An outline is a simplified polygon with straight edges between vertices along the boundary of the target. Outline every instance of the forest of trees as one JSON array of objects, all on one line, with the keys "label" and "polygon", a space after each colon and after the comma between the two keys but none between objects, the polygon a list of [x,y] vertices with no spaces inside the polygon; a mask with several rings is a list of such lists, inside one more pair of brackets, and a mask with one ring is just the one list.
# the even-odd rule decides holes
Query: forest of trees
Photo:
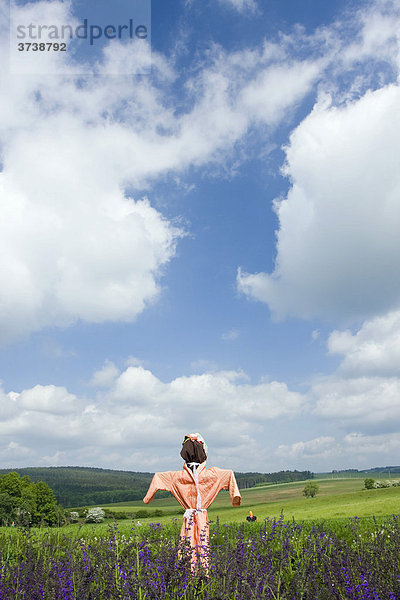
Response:
[{"label": "forest of trees", "polygon": [[[101,505],[143,499],[152,478],[153,473],[122,471],[84,467],[43,467],[41,468],[24,468],[15,470],[22,479],[27,478],[34,482],[43,481],[53,490],[57,500],[64,508],[88,506],[97,504]],[[239,488],[243,489],[253,487],[258,484],[290,482],[309,479],[314,475],[309,471],[282,471],[278,473],[263,474],[259,473],[235,473]],[[158,492],[156,496],[168,495],[168,492]],[[0,469],[0,475],[9,472]]]},{"label": "forest of trees", "polygon": [[50,487],[44,481],[32,482],[29,476],[21,476],[15,472],[11,472],[0,476],[0,525],[26,525],[26,526],[43,524],[50,525],[58,525],[64,518],[64,511],[57,503],[56,497]]},{"label": "forest of trees", "polygon": [[244,489],[256,486],[258,485],[278,483],[287,483],[297,481],[302,481],[314,478],[314,473],[307,471],[299,471],[295,470],[293,471],[287,470],[277,472],[264,474],[260,473],[235,473],[235,475],[239,488]]},{"label": "forest of trees", "polygon": [[[34,481],[45,481],[53,491],[59,503],[65,508],[71,507],[86,506],[97,504],[106,504],[136,500],[141,500],[144,496],[151,481],[152,473],[140,473],[97,468],[81,467],[33,467],[31,468],[16,469],[17,473],[23,477],[28,476]],[[0,470],[0,474],[5,471]]]}]

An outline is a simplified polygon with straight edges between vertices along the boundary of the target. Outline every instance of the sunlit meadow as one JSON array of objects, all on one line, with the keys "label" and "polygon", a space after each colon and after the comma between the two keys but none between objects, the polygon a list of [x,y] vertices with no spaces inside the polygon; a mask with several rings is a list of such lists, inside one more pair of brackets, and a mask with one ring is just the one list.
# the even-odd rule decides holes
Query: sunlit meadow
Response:
[{"label": "sunlit meadow", "polygon": [[179,543],[179,523],[139,525],[133,523],[129,531],[120,532],[117,525],[109,527],[107,535],[97,537],[95,528],[92,535],[77,529],[75,536],[58,530],[7,530],[0,533],[1,559],[0,599],[55,600],[201,599],[230,600],[239,599],[304,600],[319,599],[394,600],[400,598],[400,577],[398,573],[398,561],[400,554],[400,523],[397,517],[381,519],[352,519],[314,523],[288,521],[282,516],[276,519],[238,525],[212,522],[210,530],[210,548],[201,548],[210,563],[207,572],[200,567],[192,574],[188,550]]}]

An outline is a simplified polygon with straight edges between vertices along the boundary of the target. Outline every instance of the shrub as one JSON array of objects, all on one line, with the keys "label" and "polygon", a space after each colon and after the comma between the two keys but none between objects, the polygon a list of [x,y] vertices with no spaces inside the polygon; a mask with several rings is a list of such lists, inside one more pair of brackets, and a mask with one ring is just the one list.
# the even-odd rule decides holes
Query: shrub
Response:
[{"label": "shrub", "polygon": [[134,515],[136,519],[141,518],[147,518],[149,515],[149,511],[143,509],[138,511]]},{"label": "shrub", "polygon": [[319,491],[319,485],[313,482],[308,482],[304,488],[303,491],[303,495],[308,498],[310,497],[313,498]]},{"label": "shrub", "polygon": [[99,523],[103,522],[105,514],[103,509],[99,507],[96,508],[92,508],[87,511],[86,519],[85,519],[87,523]]},{"label": "shrub", "polygon": [[127,520],[129,517],[129,515],[125,512],[120,511],[115,513],[115,519],[118,520]]},{"label": "shrub", "polygon": [[392,485],[390,481],[384,481],[386,482],[380,481],[376,482],[374,482],[373,487],[376,489],[382,489],[391,487],[391,485]]},{"label": "shrub", "polygon": [[375,480],[371,478],[366,478],[364,481],[364,485],[365,489],[373,489],[374,487]]}]

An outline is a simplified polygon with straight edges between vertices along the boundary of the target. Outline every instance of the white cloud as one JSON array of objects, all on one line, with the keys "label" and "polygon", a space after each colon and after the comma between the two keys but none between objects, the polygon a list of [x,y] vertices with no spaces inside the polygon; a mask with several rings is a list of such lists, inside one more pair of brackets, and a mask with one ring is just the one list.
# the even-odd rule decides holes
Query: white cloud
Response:
[{"label": "white cloud", "polygon": [[328,436],[323,436],[307,441],[301,441],[288,445],[279,445],[275,452],[276,455],[286,459],[288,461],[295,461],[300,459],[331,458],[333,447],[336,447],[335,438]]},{"label": "white cloud", "polygon": [[[275,126],[288,110],[309,91],[321,68],[320,63],[285,61],[284,43],[229,54],[217,46],[212,48],[202,68],[186,82],[184,92],[187,110],[177,115],[174,110],[176,72],[163,56],[152,53],[153,76],[139,79],[119,78],[117,86],[110,86],[108,77],[89,77],[83,82],[70,77],[12,76],[3,58],[0,82],[0,135],[3,169],[0,175],[1,212],[0,245],[3,267],[0,274],[2,314],[2,343],[48,326],[67,326],[77,322],[132,321],[159,296],[161,278],[169,261],[174,257],[177,240],[183,233],[151,206],[150,200],[127,197],[126,188],[149,187],[154,179],[166,173],[178,175],[191,165],[223,164],[238,141],[255,125]],[[58,22],[68,18],[69,3],[52,2],[35,4],[36,10],[46,10],[46,21]],[[126,47],[111,43],[104,55],[107,71],[125,61]],[[6,35],[2,40],[5,57]]]},{"label": "white cloud", "polygon": [[370,376],[400,376],[400,311],[394,311],[382,316],[376,317],[370,321],[366,321],[354,335],[349,331],[335,331],[331,333],[328,342],[329,353],[344,355],[339,371],[348,377],[366,374]]},{"label": "white cloud", "polygon": [[[177,73],[164,57],[152,52],[153,78],[122,78],[112,87],[106,77],[90,77],[82,83],[70,77],[11,76],[4,58],[0,83],[0,135],[3,170],[0,183],[2,206],[0,238],[3,268],[0,274],[3,343],[52,325],[67,326],[76,322],[133,321],[159,294],[162,271],[175,254],[175,244],[182,233],[152,207],[150,201],[126,196],[126,187],[149,186],[156,177],[172,172],[177,176],[191,166],[224,164],[236,144],[253,128],[275,127],[310,91],[339,48],[337,33],[318,32],[312,37],[297,33],[281,37],[280,43],[265,43],[263,47],[229,53],[214,45],[203,65],[186,83],[183,92],[186,112],[173,113]],[[281,224],[276,272],[272,275],[241,275],[238,285],[247,293],[269,303],[274,312],[301,314],[370,311],[397,300],[398,290],[395,277],[390,285],[380,266],[397,247],[395,154],[399,136],[395,124],[398,89],[393,86],[368,94],[359,101],[340,109],[329,108],[321,102],[291,137],[287,171],[294,183],[289,197],[277,207]],[[379,49],[379,57],[386,60],[393,48],[394,18],[382,11],[379,27],[360,13],[363,25],[361,41],[364,59]],[[15,8],[15,12],[44,9],[47,21],[70,21],[70,3],[53,1]],[[110,43],[96,71],[118,69],[127,59],[124,45]],[[371,243],[370,223],[375,221],[376,197],[384,199]],[[254,0],[230,0],[239,11],[255,8]],[[319,225],[334,204],[336,210],[329,229]],[[361,253],[367,237],[369,251],[365,254],[368,270],[360,269]],[[308,60],[290,58],[296,43],[296,55],[307,48]],[[340,53],[342,63],[352,64],[352,52]],[[348,215],[360,217],[355,236]],[[358,172],[347,167],[357,155]],[[2,11],[2,32],[7,30],[6,11]],[[6,35],[2,35],[2,57],[6,56]],[[332,170],[342,175],[330,186]],[[377,192],[377,182],[383,179],[387,186]],[[386,272],[391,275],[394,268],[390,260]],[[375,289],[367,286],[375,278]],[[368,281],[360,274],[368,271]],[[358,285],[366,285],[358,295]],[[348,143],[348,131],[354,134]]]},{"label": "white cloud", "polygon": [[[90,464],[144,470],[158,458],[158,468],[171,468],[171,464],[179,464],[179,446],[185,433],[194,429],[201,431],[213,448],[211,460],[218,459],[228,464],[245,467],[243,448],[253,448],[261,461],[266,451],[265,444],[260,441],[268,424],[281,417],[289,420],[303,411],[303,396],[290,391],[285,384],[277,382],[250,384],[244,374],[239,372],[222,372],[181,377],[166,383],[159,380],[152,372],[141,367],[129,367],[121,373],[107,362],[102,371],[95,373],[92,381],[102,385],[95,400],[75,397],[64,388],[53,386],[37,386],[19,393],[2,394],[2,418],[0,422],[1,451],[5,452],[3,465],[9,466],[13,459],[7,453],[10,443],[29,449],[31,464],[45,464],[52,456],[56,464]],[[25,450],[19,462],[16,456],[13,465],[26,463],[27,458]],[[146,456],[150,438],[153,446],[152,457]],[[175,449],[168,454],[167,448]],[[106,379],[109,387],[105,389]]]},{"label": "white cloud", "polygon": [[363,432],[382,434],[396,430],[400,417],[400,375],[399,371],[400,351],[400,316],[398,310],[365,322],[355,334],[347,330],[342,331],[336,330],[331,333],[328,342],[328,350],[330,354],[337,354],[343,357],[337,369],[332,375],[316,378],[309,393],[310,400],[314,405],[313,414],[347,430],[357,428]]},{"label": "white cloud", "polygon": [[242,92],[243,109],[251,113],[261,122],[272,122],[276,119],[277,115],[281,116],[303,97],[305,91],[320,73],[322,64],[318,61],[291,61],[287,58],[287,63],[282,65],[273,65],[267,70],[262,71]]},{"label": "white cloud", "polygon": [[347,428],[362,427],[370,431],[381,432],[391,431],[396,428],[400,418],[400,380],[396,378],[362,377],[347,379],[336,374],[330,377],[324,378],[318,383],[314,383],[312,387],[312,393],[316,399],[314,414],[337,423]]},{"label": "white cloud", "polygon": [[3,447],[0,451],[0,461],[4,464],[15,464],[15,461],[24,461],[28,460],[31,455],[31,452],[29,448],[23,446],[18,443],[11,441],[7,446]]},{"label": "white cloud", "polygon": [[[397,427],[400,417],[400,380],[395,377],[344,376],[339,368],[333,375],[315,379],[308,393],[302,394],[292,391],[282,382],[262,380],[258,383],[251,383],[245,373],[238,371],[217,371],[179,377],[165,383],[136,359],[122,370],[108,360],[93,376],[91,382],[96,388],[93,398],[78,397],[62,387],[39,385],[21,392],[1,393],[0,458],[4,467],[31,464],[85,464],[141,470],[180,468],[179,449],[182,436],[190,430],[199,430],[206,438],[211,449],[210,462],[241,470],[272,470],[282,468],[299,468],[319,471],[350,467],[364,468],[394,462],[399,441]],[[298,441],[298,432],[304,428],[319,431],[319,435],[309,440]],[[149,438],[153,445],[152,454],[148,454]],[[371,452],[375,442],[376,453]]]},{"label": "white cloud", "polygon": [[95,372],[89,384],[94,387],[109,387],[120,373],[120,371],[113,362],[107,360],[101,369]]},{"label": "white cloud", "polygon": [[[342,356],[342,361],[331,375],[315,377],[306,395],[308,415],[313,429],[325,432],[315,439],[279,445],[275,453],[282,463],[320,471],[341,468],[365,468],[396,463],[400,438],[398,425],[400,421],[400,387],[399,364],[400,317],[398,311],[393,311],[365,322],[356,332],[335,330],[328,338],[328,350],[330,354]],[[325,434],[335,432],[337,437]]]},{"label": "white cloud", "polygon": [[[72,170],[79,171],[79,156],[85,145],[71,144],[71,159],[65,158],[65,163],[50,159],[62,141],[61,133],[56,144],[47,143],[37,135],[37,145],[25,140],[23,151],[1,176],[0,185],[3,207],[0,241],[3,266],[1,274],[3,314],[3,340],[50,325],[68,325],[80,319],[92,322],[111,320],[132,321],[159,293],[158,280],[161,266],[167,263],[173,255],[175,242],[179,232],[161,217],[145,200],[137,202],[124,198],[121,193],[104,190],[93,174],[82,173],[78,179],[73,179]],[[54,179],[63,164],[68,166],[55,183]],[[42,149],[40,162],[34,159],[38,148]]]},{"label": "white cloud", "polygon": [[295,465],[317,471],[330,471],[334,469],[357,468],[362,469],[381,466],[385,466],[389,464],[397,464],[396,457],[400,447],[400,433],[373,435],[366,435],[359,432],[353,431],[342,438],[335,438],[331,436],[323,436],[310,440],[297,442],[287,445],[280,445],[274,453],[284,462],[290,462]]},{"label": "white cloud", "polygon": [[[286,161],[283,171],[290,181],[291,187],[286,197],[275,202],[276,213],[279,219],[276,262],[273,273],[248,273],[243,269],[238,269],[238,289],[251,298],[267,303],[277,319],[288,315],[306,318],[317,317],[340,320],[363,318],[398,307],[400,303],[400,284],[397,260],[400,250],[400,177],[396,158],[400,151],[400,118],[398,110],[400,92],[393,70],[393,42],[399,52],[398,38],[393,37],[400,24],[399,12],[392,3],[385,3],[393,10],[382,18],[386,25],[381,27],[379,17],[374,26],[372,16],[363,11],[358,14],[362,27],[357,43],[363,43],[363,52],[356,58],[360,61],[351,81],[358,75],[358,89],[351,90],[336,78],[343,75],[343,68],[354,69],[356,54],[346,53],[349,47],[343,41],[330,44],[335,67],[327,72],[334,80],[321,81],[319,98],[312,111],[293,132],[286,148]],[[378,2],[368,10],[378,17],[382,12],[382,3]],[[379,68],[374,61],[374,50],[382,62]],[[375,81],[371,80],[371,64],[376,66],[374,73]],[[368,58],[364,71],[359,65]]]},{"label": "white cloud", "polygon": [[382,457],[382,462],[373,466],[384,466],[391,462],[394,456],[398,455],[400,448],[400,433],[395,433],[369,436],[358,432],[353,432],[345,436],[344,440],[345,446],[345,451],[352,452],[354,455],[363,457],[370,461],[372,456],[372,460],[376,461],[376,456]]},{"label": "white cloud", "polygon": [[[397,165],[400,141],[398,122],[399,86],[386,84],[385,70],[357,70],[357,80],[345,91],[339,81],[344,64],[348,75],[359,57],[370,60],[374,55],[392,67],[397,59],[393,44],[396,19],[376,19],[378,2],[368,19],[354,45],[338,40],[334,31],[322,31],[308,38],[301,32],[255,49],[229,53],[215,46],[179,93],[183,110],[174,113],[177,74],[165,58],[153,53],[153,78],[122,78],[113,87],[107,78],[89,78],[78,83],[72,78],[11,77],[5,69],[0,78],[1,193],[0,246],[2,269],[0,276],[3,342],[50,325],[66,326],[77,321],[133,320],[160,294],[160,283],[181,232],[152,207],[150,200],[127,196],[126,188],[151,187],[154,180],[170,172],[178,181],[189,166],[228,165],[235,145],[253,129],[266,140],[269,130],[288,117],[322,77],[319,99],[311,113],[291,135],[285,170],[292,186],[287,198],[275,204],[280,223],[276,269],[273,274],[239,274],[239,287],[251,296],[267,302],[276,314],[343,318],[383,311],[398,304],[400,288],[397,272],[400,182]],[[170,468],[178,457],[182,432],[199,428],[214,448],[214,455],[226,465],[248,469],[248,455],[258,456],[254,469],[263,469],[271,449],[268,434],[280,420],[286,423],[310,410],[312,419],[350,431],[345,447],[367,448],[381,436],[381,455],[395,450],[385,432],[395,427],[398,416],[398,317],[396,312],[365,323],[358,333],[334,331],[329,340],[329,352],[344,355],[337,373],[315,381],[308,397],[291,391],[281,382],[251,384],[241,372],[210,372],[164,382],[133,358],[122,372],[110,361],[92,376],[92,384],[100,389],[94,399],[79,398],[59,386],[44,386],[0,395],[3,464],[85,463],[130,468]],[[321,435],[310,441],[282,444],[277,454],[334,460],[338,445],[330,435]],[[106,52],[107,69],[126,60],[124,48],[112,44]],[[154,441],[154,454],[148,456],[148,440]],[[167,455],[164,449],[174,447],[177,453]],[[67,3],[52,3],[60,11]]]},{"label": "white cloud", "polygon": [[275,206],[281,224],[278,234],[276,267],[271,275],[265,273],[251,274],[238,272],[238,285],[243,292],[256,299],[268,303],[273,313],[280,317],[291,315],[303,317],[346,318],[365,316],[400,305],[400,286],[397,257],[400,252],[400,175],[394,158],[400,151],[400,122],[397,108],[400,101],[400,86],[390,85],[373,92],[368,92],[359,100],[350,102],[342,107],[333,107],[318,103],[312,112],[293,133],[288,147],[286,173],[294,181],[287,197]]},{"label": "white cloud", "polygon": [[[135,170],[135,152],[139,153],[141,143],[137,135],[145,119],[152,121],[155,127],[161,126],[167,111],[158,110],[156,95],[145,81],[133,96],[133,78],[121,79],[118,86],[110,86],[107,77],[90,78],[83,83],[72,78],[31,75],[13,76],[8,71],[7,61],[2,59],[0,84],[0,130],[3,170],[0,176],[1,213],[0,240],[2,267],[0,274],[1,296],[1,344],[50,325],[67,326],[81,320],[90,322],[131,321],[159,296],[162,271],[174,255],[176,241],[182,233],[153,208],[146,198],[139,200],[127,196],[125,189]],[[44,22],[68,21],[70,4],[66,2],[39,3],[14,9],[17,16],[18,10],[45,11]],[[130,146],[131,175],[125,170],[126,156],[122,162],[115,152],[122,135]],[[119,46],[105,56],[107,61],[118,60]],[[164,62],[155,56],[155,71]],[[132,122],[135,118],[139,124],[134,132]],[[124,116],[121,109],[125,105],[128,114]],[[7,36],[2,36],[2,45],[6,44]],[[128,122],[125,129],[120,120]],[[2,56],[7,56],[4,46]]]},{"label": "white cloud", "polygon": [[33,388],[28,390],[24,390],[15,400],[22,409],[28,411],[34,410],[35,412],[65,415],[73,413],[77,410],[77,398],[72,394],[68,393],[64,387],[57,387],[53,385],[44,386],[37,385]]},{"label": "white cloud", "polygon": [[358,17],[362,25],[360,32],[350,44],[344,49],[343,56],[343,61],[352,63],[357,60],[363,60],[365,57],[374,56],[385,61],[390,59],[397,68],[400,66],[400,59],[398,41],[398,19],[400,16],[400,12],[398,3],[392,0],[378,0],[365,10],[358,11]]}]

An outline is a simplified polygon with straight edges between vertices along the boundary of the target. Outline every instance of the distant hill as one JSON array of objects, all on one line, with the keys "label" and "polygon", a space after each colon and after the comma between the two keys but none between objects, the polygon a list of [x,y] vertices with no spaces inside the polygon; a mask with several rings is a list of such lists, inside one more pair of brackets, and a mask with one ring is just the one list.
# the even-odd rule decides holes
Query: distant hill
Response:
[{"label": "distant hill", "polygon": [[[54,492],[59,503],[66,508],[72,507],[108,504],[119,502],[127,502],[142,499],[145,495],[152,478],[153,474],[146,472],[135,472],[86,467],[71,467],[36,467],[9,469],[0,469],[0,475],[14,471],[22,476],[28,475],[33,482],[43,481],[49,485]],[[263,474],[259,473],[235,473],[239,488],[243,489],[266,483],[278,483],[310,479],[314,475],[309,471],[282,471],[278,473]],[[169,492],[158,492],[159,496],[163,495],[167,496]]]},{"label": "distant hill", "polygon": [[395,477],[400,476],[400,466],[387,466],[383,467],[375,467],[368,469],[361,470],[355,469],[333,470],[329,472],[317,473],[315,475],[316,478],[324,479],[325,478],[341,478],[345,477],[352,478],[357,477],[361,478],[365,477],[370,476],[383,479],[384,478]]},{"label": "distant hill", "polygon": [[311,479],[315,476],[311,471],[298,471],[296,470],[292,471],[287,470],[271,473],[251,473],[253,472],[245,473],[235,472],[235,476],[240,489],[250,488],[255,486],[270,483],[270,484],[279,483],[286,483]]},{"label": "distant hill", "polygon": [[54,492],[59,503],[65,507],[81,506],[138,500],[143,498],[152,478],[152,473],[145,473],[86,467],[29,467],[31,468],[1,469],[0,474],[4,474],[13,470],[22,476],[28,475],[33,482],[43,481],[49,485]]}]

